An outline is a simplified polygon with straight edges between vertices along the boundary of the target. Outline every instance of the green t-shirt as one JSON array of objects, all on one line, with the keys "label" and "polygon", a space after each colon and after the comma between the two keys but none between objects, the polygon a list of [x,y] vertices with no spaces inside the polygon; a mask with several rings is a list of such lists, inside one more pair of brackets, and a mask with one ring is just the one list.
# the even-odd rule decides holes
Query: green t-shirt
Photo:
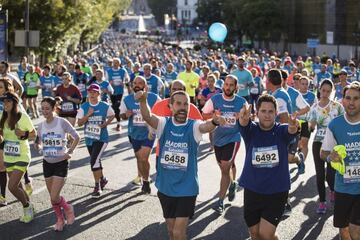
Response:
[{"label": "green t-shirt", "polygon": [[26,113],[22,113],[21,117],[17,123],[14,130],[11,130],[8,126],[6,122],[3,130],[3,135],[5,143],[4,148],[4,161],[8,163],[21,162],[30,162],[31,158],[30,147],[28,140],[19,140],[15,133],[15,129],[17,128],[23,131],[27,131],[32,132],[34,128],[33,124],[30,118]]},{"label": "green t-shirt", "polygon": [[33,96],[38,94],[38,86],[40,86],[40,75],[36,72],[35,72],[31,74],[28,71],[25,75],[25,83],[27,87],[26,90],[27,95],[31,95]]},{"label": "green t-shirt", "polygon": [[[199,79],[200,79],[199,75],[192,71],[193,72],[188,73],[186,72],[182,72],[178,74],[177,79],[183,80],[186,86],[186,91],[189,95],[191,97],[195,97],[195,89],[196,87],[197,88],[199,84]],[[195,87],[194,89],[194,87],[191,86],[195,86]]]}]

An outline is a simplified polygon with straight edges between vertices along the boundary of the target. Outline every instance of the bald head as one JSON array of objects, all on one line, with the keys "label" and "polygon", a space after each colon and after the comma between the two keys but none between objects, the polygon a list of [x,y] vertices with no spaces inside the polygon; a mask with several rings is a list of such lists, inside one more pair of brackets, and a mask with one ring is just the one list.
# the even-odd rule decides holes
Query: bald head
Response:
[{"label": "bald head", "polygon": [[172,82],[170,88],[170,94],[171,94],[176,91],[186,91],[186,86],[184,82],[184,81],[178,79],[173,81]]},{"label": "bald head", "polygon": [[134,92],[143,91],[144,91],[145,87],[147,86],[147,82],[145,78],[142,76],[137,76],[134,80],[133,84],[134,84],[133,88]]}]

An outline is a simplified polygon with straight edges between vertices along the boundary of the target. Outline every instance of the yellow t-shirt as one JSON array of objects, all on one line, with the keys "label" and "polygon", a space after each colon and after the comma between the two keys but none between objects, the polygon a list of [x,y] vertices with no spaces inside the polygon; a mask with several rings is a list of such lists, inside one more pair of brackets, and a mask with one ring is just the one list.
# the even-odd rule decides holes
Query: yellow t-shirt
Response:
[{"label": "yellow t-shirt", "polygon": [[[3,131],[3,135],[5,143],[4,148],[4,161],[10,163],[19,162],[17,161],[26,162],[30,162],[31,158],[30,147],[28,140],[19,140],[15,133],[15,130],[11,130],[5,122]],[[27,114],[22,112],[21,118],[20,118],[15,127],[23,131],[27,131],[31,132],[35,129],[31,120]]]},{"label": "yellow t-shirt", "polygon": [[[177,79],[183,80],[186,85],[186,91],[189,95],[191,97],[195,97],[195,88],[197,88],[199,84],[199,79],[200,79],[199,75],[192,71],[193,72],[188,73],[185,71],[178,74]],[[192,86],[193,84],[193,88]]]}]

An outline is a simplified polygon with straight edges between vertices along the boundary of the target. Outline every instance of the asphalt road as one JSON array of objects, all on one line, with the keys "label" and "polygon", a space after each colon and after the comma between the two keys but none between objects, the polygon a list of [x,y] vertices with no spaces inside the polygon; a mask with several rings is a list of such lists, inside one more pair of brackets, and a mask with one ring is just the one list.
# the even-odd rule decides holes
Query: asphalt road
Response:
[{"label": "asphalt road", "polygon": [[[67,226],[63,232],[55,232],[51,229],[55,222],[55,216],[52,211],[42,172],[42,158],[32,149],[33,156],[29,174],[33,178],[34,192],[31,199],[36,209],[36,216],[34,221],[28,224],[24,224],[18,221],[22,211],[20,203],[14,200],[8,190],[7,195],[9,206],[0,208],[0,239],[95,239],[147,239],[152,240],[167,239],[167,232],[155,186],[151,183],[152,191],[151,195],[141,195],[140,188],[131,184],[132,179],[137,175],[136,162],[132,149],[127,137],[126,122],[122,122],[123,128],[121,132],[115,132],[114,125],[110,126],[110,142],[104,155],[103,161],[104,171],[109,183],[100,199],[95,200],[90,197],[93,185],[93,180],[89,165],[89,157],[83,139],[74,154],[71,164],[69,175],[62,193],[74,206],[76,214],[76,222],[71,226]],[[238,189],[237,196],[234,202],[230,203],[226,201],[226,212],[220,217],[212,208],[217,200],[216,196],[219,188],[220,172],[213,153],[208,151],[209,143],[207,136],[200,146],[199,157],[199,171],[200,193],[197,199],[196,214],[189,224],[188,233],[188,239],[245,239],[250,238],[243,217],[243,189]],[[332,205],[328,203],[328,212],[324,215],[315,214],[318,199],[315,180],[315,170],[311,150],[306,163],[306,173],[302,175],[297,175],[296,165],[291,165],[292,188],[290,194],[293,210],[291,216],[281,222],[278,227],[278,235],[280,239],[338,239],[338,230],[332,226]],[[244,159],[244,147],[242,144],[236,160],[239,177]],[[151,154],[151,168],[152,178],[155,178],[154,166],[155,162],[155,155]],[[35,120],[36,125],[40,120]],[[79,130],[83,137],[83,132]]]}]

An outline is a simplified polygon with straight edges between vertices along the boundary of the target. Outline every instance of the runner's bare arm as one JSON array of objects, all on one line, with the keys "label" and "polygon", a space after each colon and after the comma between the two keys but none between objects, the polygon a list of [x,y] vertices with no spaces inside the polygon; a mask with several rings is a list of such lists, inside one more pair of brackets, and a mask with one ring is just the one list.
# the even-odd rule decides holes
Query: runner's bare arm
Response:
[{"label": "runner's bare arm", "polygon": [[141,113],[143,119],[148,125],[154,129],[157,129],[159,120],[159,118],[155,115],[151,113],[149,105],[147,103],[147,92],[140,91],[136,92],[135,97],[135,98],[138,102],[139,100]]}]

